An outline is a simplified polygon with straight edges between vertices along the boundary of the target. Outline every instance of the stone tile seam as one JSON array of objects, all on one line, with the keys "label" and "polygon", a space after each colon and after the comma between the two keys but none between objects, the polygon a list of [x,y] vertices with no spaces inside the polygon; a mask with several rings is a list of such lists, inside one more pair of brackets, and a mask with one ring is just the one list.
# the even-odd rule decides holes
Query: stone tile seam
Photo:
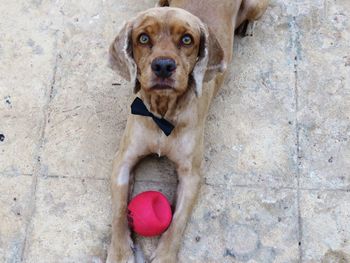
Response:
[{"label": "stone tile seam", "polygon": [[[111,181],[107,178],[91,177],[67,176],[63,175],[55,175],[39,175],[38,179],[52,179],[75,180],[80,180],[99,181],[103,181],[107,182]],[[297,190],[297,187],[279,186],[281,187],[272,187],[260,185],[240,184],[230,185],[230,188],[245,188],[258,189],[281,190]],[[345,192],[350,193],[350,189],[344,188],[306,188],[300,187],[299,189],[302,191],[318,191],[323,192],[321,191],[336,192]],[[148,180],[137,180],[136,178],[135,182],[140,183],[168,184],[169,185],[177,185],[177,183],[164,181]],[[23,176],[32,177],[34,174],[0,174],[0,176],[9,177],[13,177],[11,178]],[[226,184],[214,184],[205,182],[201,186],[205,185],[216,188],[228,188]]]},{"label": "stone tile seam", "polygon": [[[292,190],[296,191],[299,189],[296,187],[288,187],[284,186],[278,187],[271,187],[259,185],[243,185],[237,184],[235,185],[230,185],[230,188],[241,188],[254,189],[258,189],[263,190],[261,189],[274,190]],[[302,191],[318,191],[323,192],[321,191],[330,192],[345,192],[350,193],[350,189],[334,188],[304,188],[300,187],[299,190]],[[205,185],[216,188],[227,188],[227,185],[225,184],[210,184],[206,183]]]},{"label": "stone tile seam", "polygon": [[303,234],[302,227],[301,204],[301,199],[300,170],[301,161],[300,150],[300,126],[298,117],[299,109],[299,97],[298,80],[299,82],[298,75],[298,63],[300,59],[299,55],[301,50],[300,41],[300,29],[298,25],[296,20],[296,16],[293,16],[291,23],[291,35],[293,46],[293,50],[292,48],[294,59],[294,86],[295,108],[295,129],[296,151],[296,162],[297,184],[297,211],[298,219],[297,217],[298,223],[298,242],[299,258],[299,262],[303,262],[303,255],[302,242]]},{"label": "stone tile seam", "polygon": [[[234,184],[227,187],[227,184],[219,184],[203,183],[202,186],[206,185],[207,186],[215,188],[226,188],[230,189],[235,188],[260,189],[261,190],[265,189],[272,190],[296,190],[299,188],[295,187],[282,186],[278,187],[272,187],[260,185],[238,184]],[[49,179],[78,180],[99,181],[103,181],[108,182],[111,181],[107,178],[89,177],[70,176],[58,175],[48,175],[40,176],[39,174],[38,179]],[[306,188],[300,187],[299,189],[302,191],[308,191],[331,192],[341,192],[350,193],[350,189],[344,188]],[[148,180],[144,180],[135,180],[136,183],[147,183],[171,185],[177,185],[177,183],[164,181]],[[27,176],[31,177],[34,174],[23,174],[19,175],[4,175],[10,177]]]},{"label": "stone tile seam", "polygon": [[0,173],[0,177],[11,177],[11,178],[23,176],[31,176],[34,174],[23,173],[22,175],[21,173],[19,174],[15,173],[17,174],[5,173]]},{"label": "stone tile seam", "polygon": [[38,144],[37,148],[37,152],[35,156],[35,163],[32,176],[32,182],[30,198],[28,205],[25,212],[25,226],[24,237],[22,242],[21,253],[21,262],[25,262],[25,255],[26,249],[28,245],[27,240],[31,228],[33,216],[35,214],[36,202],[36,195],[38,182],[42,169],[43,165],[41,161],[42,153],[45,143],[45,138],[48,121],[50,117],[50,104],[53,97],[56,80],[56,76],[58,65],[58,59],[59,55],[58,46],[59,30],[55,30],[54,33],[55,38],[54,43],[54,54],[55,60],[53,69],[52,76],[48,89],[47,88],[48,93],[46,96],[46,100],[45,104],[42,109],[43,119],[40,130],[40,135]]}]

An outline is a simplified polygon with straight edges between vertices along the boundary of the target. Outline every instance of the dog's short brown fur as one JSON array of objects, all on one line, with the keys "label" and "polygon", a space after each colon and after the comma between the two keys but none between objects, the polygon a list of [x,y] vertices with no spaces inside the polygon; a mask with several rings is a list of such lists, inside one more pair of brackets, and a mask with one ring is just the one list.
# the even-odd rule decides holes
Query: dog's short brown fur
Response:
[{"label": "dog's short brown fur", "polygon": [[[185,226],[195,202],[200,185],[205,121],[211,100],[221,85],[225,76],[225,67],[231,62],[234,30],[244,22],[258,19],[266,9],[269,0],[160,0],[158,6],[138,14],[135,18],[125,24],[111,46],[110,51],[112,64],[119,74],[133,83],[136,95],[142,99],[149,110],[156,116],[163,117],[175,125],[174,131],[167,137],[150,118],[129,114],[126,128],[114,161],[111,180],[113,215],[111,245],[108,254],[107,263],[135,262],[133,246],[128,227],[126,214],[130,175],[134,165],[143,157],[152,153],[166,156],[175,163],[179,180],[177,193],[176,208],[171,225],[161,238],[151,261],[159,263],[170,263],[177,262],[177,256]],[[176,69],[170,77],[164,80],[157,78],[151,68],[151,62],[157,58],[170,58],[176,62]],[[192,39],[191,45],[182,45],[181,38],[188,33]],[[140,34],[148,34],[150,41],[146,44],[139,42]],[[163,90],[155,87],[162,87],[167,86]]]}]

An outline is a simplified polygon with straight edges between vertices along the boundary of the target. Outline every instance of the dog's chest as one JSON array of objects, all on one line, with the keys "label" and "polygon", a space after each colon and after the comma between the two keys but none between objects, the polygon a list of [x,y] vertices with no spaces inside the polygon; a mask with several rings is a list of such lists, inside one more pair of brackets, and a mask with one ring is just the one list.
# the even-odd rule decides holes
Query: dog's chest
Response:
[{"label": "dog's chest", "polygon": [[164,134],[160,133],[156,140],[155,146],[153,150],[153,152],[157,154],[160,157],[166,155],[167,155],[168,150],[166,136]]},{"label": "dog's chest", "polygon": [[[140,140],[142,136],[142,144],[147,147],[149,152],[157,154],[160,158],[162,156],[166,156],[169,158],[174,158],[178,159],[180,155],[181,156],[186,156],[192,154],[195,143],[195,130],[190,128],[181,129],[180,131],[175,127],[174,132],[170,136],[166,136],[161,129],[155,125],[151,125],[149,124],[142,127],[141,123],[139,122],[138,136],[137,136]],[[150,130],[150,126],[152,127]]]},{"label": "dog's chest", "polygon": [[173,137],[168,137],[163,134],[159,134],[152,148],[154,154],[155,152],[159,157],[166,156],[171,159],[179,159],[183,157],[191,155],[194,149],[195,139],[193,133],[185,132]]}]

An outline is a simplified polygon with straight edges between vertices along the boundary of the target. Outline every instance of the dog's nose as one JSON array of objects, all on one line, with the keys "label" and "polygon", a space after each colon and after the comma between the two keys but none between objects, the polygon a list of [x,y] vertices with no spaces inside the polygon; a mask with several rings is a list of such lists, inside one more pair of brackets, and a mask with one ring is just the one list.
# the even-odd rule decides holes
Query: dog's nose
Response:
[{"label": "dog's nose", "polygon": [[169,58],[158,58],[154,59],[151,65],[152,70],[155,74],[157,76],[161,78],[166,78],[170,77],[175,70],[176,68],[176,64],[174,60]]}]

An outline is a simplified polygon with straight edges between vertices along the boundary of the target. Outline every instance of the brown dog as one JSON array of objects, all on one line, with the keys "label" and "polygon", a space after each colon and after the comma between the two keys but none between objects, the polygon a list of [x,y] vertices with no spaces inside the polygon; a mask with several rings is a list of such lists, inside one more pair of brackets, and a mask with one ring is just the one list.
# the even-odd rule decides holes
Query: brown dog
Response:
[{"label": "brown dog", "polygon": [[[177,262],[177,255],[185,227],[195,202],[200,185],[203,155],[204,125],[211,100],[223,82],[226,66],[231,62],[234,30],[244,22],[258,19],[266,9],[269,0],[167,0],[159,2],[159,7],[153,8],[139,14],[133,19],[125,24],[110,48],[111,57],[114,67],[120,75],[133,83],[136,96],[142,100],[146,108],[153,114],[153,118],[129,114],[125,131],[114,161],[111,180],[113,213],[112,232],[112,240],[107,259],[109,263],[134,262],[133,245],[127,223],[127,204],[130,175],[134,165],[143,157],[152,153],[166,156],[176,164],[179,181],[177,193],[176,208],[171,225],[161,238],[151,261],[159,263],[168,263]],[[155,120],[162,118],[175,126],[168,137]]]}]

